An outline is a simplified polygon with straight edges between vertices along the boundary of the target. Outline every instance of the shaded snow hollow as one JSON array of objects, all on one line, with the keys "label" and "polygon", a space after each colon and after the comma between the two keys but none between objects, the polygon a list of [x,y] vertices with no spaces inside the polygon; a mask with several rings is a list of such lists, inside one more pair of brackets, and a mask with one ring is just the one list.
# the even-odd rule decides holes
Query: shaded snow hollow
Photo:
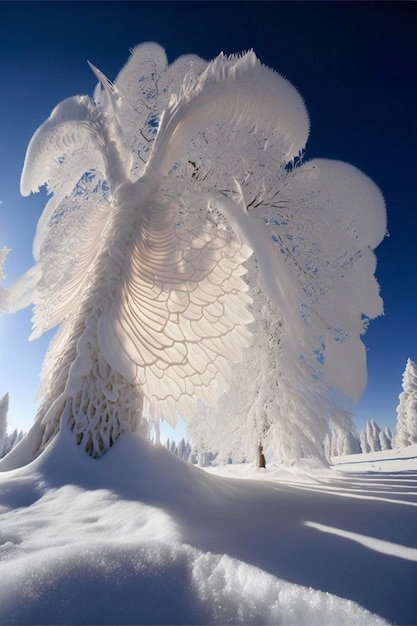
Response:
[{"label": "shaded snow hollow", "polygon": [[[136,435],[123,435],[116,446],[100,460],[93,460],[75,446],[71,435],[63,431],[50,447],[29,466],[0,473],[0,624],[289,624],[298,625],[416,623],[417,546],[416,519],[417,494],[417,460],[398,460],[385,472],[382,460],[378,471],[356,473],[348,458],[337,469],[279,470],[260,472],[247,467],[223,470],[236,473],[241,479],[217,476],[190,465],[161,448],[154,447]],[[417,456],[416,447],[407,454]]]}]

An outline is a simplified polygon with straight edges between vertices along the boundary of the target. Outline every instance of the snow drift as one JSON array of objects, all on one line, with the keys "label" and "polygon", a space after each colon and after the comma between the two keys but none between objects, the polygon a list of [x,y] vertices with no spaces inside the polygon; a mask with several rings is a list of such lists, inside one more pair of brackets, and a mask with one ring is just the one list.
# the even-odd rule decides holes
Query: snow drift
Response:
[{"label": "snow drift", "polygon": [[[50,447],[34,462],[22,468],[0,473],[0,582],[0,622],[11,624],[139,623],[204,624],[212,623],[279,624],[383,624],[386,620],[399,623],[412,622],[417,543],[415,534],[416,473],[369,475],[365,476],[327,470],[255,472],[245,465],[247,476],[244,480],[216,477],[183,461],[135,435],[126,433],[109,453],[97,461],[86,456],[64,428]],[[370,549],[357,541],[362,536],[375,538]],[[391,545],[390,555],[383,551],[384,542]]]}]

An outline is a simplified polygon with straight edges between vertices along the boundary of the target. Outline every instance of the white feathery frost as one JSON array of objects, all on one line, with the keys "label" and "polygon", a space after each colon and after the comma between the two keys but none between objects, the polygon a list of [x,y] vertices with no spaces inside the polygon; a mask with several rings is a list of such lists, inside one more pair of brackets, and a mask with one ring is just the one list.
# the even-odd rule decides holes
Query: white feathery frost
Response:
[{"label": "white feathery frost", "polygon": [[222,54],[210,63],[190,54],[168,65],[164,50],[155,43],[138,45],[113,83],[90,64],[99,82],[92,98],[77,95],[60,103],[35,133],[28,147],[20,187],[25,196],[45,185],[51,196],[40,218],[34,242],[35,266],[7,292],[9,310],[34,303],[33,338],[58,325],[45,359],[39,392],[40,406],[30,440],[34,455],[40,452],[65,422],[90,456],[101,456],[125,430],[140,430],[142,420],[149,416],[176,424],[177,414],[190,421],[196,414],[196,400],[213,406],[231,382],[231,364],[240,362],[251,343],[250,325],[261,307],[252,306],[254,279],[246,263],[252,255],[266,295],[282,318],[281,366],[291,380],[301,361],[312,376],[304,388],[311,390],[315,379],[354,398],[361,394],[366,376],[363,344],[364,320],[382,313],[373,251],[385,234],[385,208],[381,193],[366,176],[347,164],[323,160],[296,164],[308,139],[309,123],[306,107],[297,90],[283,77],[260,63],[253,51],[228,57]]}]

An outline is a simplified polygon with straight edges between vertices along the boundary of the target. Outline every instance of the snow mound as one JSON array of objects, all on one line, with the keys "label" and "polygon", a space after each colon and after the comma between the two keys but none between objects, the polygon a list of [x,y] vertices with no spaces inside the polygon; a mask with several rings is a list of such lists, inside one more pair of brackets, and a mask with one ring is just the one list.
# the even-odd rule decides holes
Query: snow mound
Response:
[{"label": "snow mound", "polygon": [[[314,501],[323,509],[322,496],[278,483],[215,477],[186,463],[161,448],[156,448],[134,435],[126,435],[101,459],[93,460],[76,447],[70,434],[63,431],[42,455],[26,467],[0,473],[0,623],[15,624],[295,624],[388,624],[349,592],[344,596],[342,583],[331,593],[315,556],[310,553],[314,543],[325,561],[338,544],[332,544],[326,553],[323,535],[317,529],[306,527],[306,520],[317,520],[311,508]],[[301,561],[297,555],[297,542],[303,545]],[[340,558],[338,577],[343,578],[343,562]],[[288,564],[297,564],[297,572],[292,572]],[[315,572],[313,578],[308,578],[308,570]],[[264,519],[258,512],[264,508]]]},{"label": "snow mound", "polygon": [[51,548],[38,555],[4,562],[2,579],[7,580],[0,592],[0,612],[2,623],[15,624],[169,624],[335,624],[352,624],[352,620],[362,624],[382,624],[386,622],[362,609],[355,603],[324,593],[282,581],[258,569],[224,555],[204,554],[188,546],[175,542],[136,542],[119,545],[117,541],[100,541],[88,545],[77,545],[59,549]]}]

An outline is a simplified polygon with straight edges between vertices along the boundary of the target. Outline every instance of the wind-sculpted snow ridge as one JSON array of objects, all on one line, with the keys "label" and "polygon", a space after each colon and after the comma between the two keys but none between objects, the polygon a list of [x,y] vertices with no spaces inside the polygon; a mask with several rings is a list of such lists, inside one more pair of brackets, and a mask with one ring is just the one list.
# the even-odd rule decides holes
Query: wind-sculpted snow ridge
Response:
[{"label": "wind-sculpted snow ridge", "polygon": [[240,362],[252,338],[248,328],[253,319],[245,262],[254,254],[264,288],[282,318],[284,337],[283,370],[305,364],[303,378],[295,374],[298,386],[312,391],[315,379],[355,398],[362,392],[365,377],[364,350],[359,338],[368,319],[381,313],[382,306],[374,276],[375,262],[372,250],[385,234],[385,215],[383,197],[368,178],[347,164],[322,161],[294,165],[307,141],[310,120],[299,92],[284,78],[262,64],[253,52],[227,57],[222,54],[209,64],[195,56],[184,56],[168,66],[164,50],[155,43],[138,46],[113,84],[90,63],[99,83],[92,98],[78,95],[59,104],[36,132],[28,147],[21,182],[22,194],[36,192],[43,184],[52,195],[40,219],[34,243],[35,266],[3,296],[3,308],[10,311],[34,303],[33,338],[59,324],[45,360],[39,393],[40,405],[26,458],[43,450],[64,422],[69,424],[78,442],[91,456],[101,456],[126,430],[140,430],[143,417],[164,418],[174,425],[178,414],[188,420],[195,416],[195,398],[212,405],[231,382],[230,364]]}]

